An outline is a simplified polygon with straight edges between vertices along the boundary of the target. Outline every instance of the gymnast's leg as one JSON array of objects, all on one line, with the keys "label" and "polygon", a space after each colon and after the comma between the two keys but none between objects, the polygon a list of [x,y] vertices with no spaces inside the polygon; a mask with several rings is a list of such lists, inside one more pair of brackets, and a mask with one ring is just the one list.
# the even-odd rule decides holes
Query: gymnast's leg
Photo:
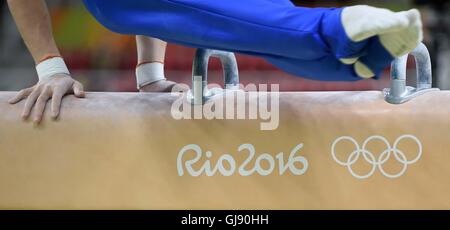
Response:
[{"label": "gymnast's leg", "polygon": [[[151,1],[133,0],[85,0],[86,5],[93,15],[104,25],[110,29],[120,33],[145,35],[180,44],[195,47],[225,50],[259,56],[271,56],[299,60],[298,68],[311,61],[341,68],[341,66],[336,66],[333,57],[354,70],[355,77],[369,78],[377,74],[397,56],[401,56],[415,48],[422,38],[421,33],[420,15],[415,11],[396,13],[387,10],[365,6],[342,8],[314,8],[296,7],[290,4],[282,4],[267,0],[230,0],[224,1],[202,0],[155,0]],[[339,78],[338,71],[330,71],[329,79]],[[308,76],[325,75],[320,73],[307,72]],[[330,64],[325,60],[331,60]]]}]

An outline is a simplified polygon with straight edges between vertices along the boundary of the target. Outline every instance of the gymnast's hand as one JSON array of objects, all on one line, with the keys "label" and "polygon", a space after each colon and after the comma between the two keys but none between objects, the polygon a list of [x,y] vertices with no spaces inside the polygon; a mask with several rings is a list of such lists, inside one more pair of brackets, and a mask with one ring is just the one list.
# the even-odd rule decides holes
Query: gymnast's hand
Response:
[{"label": "gymnast's hand", "polygon": [[177,84],[176,83],[172,81],[164,80],[159,80],[161,81],[154,82],[150,84],[147,84],[143,86],[140,88],[139,89],[140,92],[171,92],[173,87]]},{"label": "gymnast's hand", "polygon": [[67,94],[73,94],[79,98],[83,98],[85,95],[82,84],[69,76],[64,74],[56,74],[45,80],[40,80],[37,84],[29,88],[21,90],[14,98],[10,99],[9,103],[14,104],[26,98],[27,99],[23,110],[22,117],[23,119],[27,119],[30,115],[31,111],[34,105],[33,121],[37,124],[42,120],[43,115],[48,100],[51,98],[51,116],[54,120],[58,117],[62,98]]},{"label": "gymnast's hand", "polygon": [[54,119],[58,117],[62,98],[67,94],[72,93],[77,97],[84,97],[83,85],[70,77],[70,73],[57,47],[53,37],[50,18],[45,0],[27,1],[29,0],[15,0],[13,1],[7,1],[10,10],[22,37],[36,64],[36,69],[39,80],[37,84],[29,88],[22,90],[13,98],[9,102],[14,104],[26,98],[27,99],[21,116],[25,119],[29,117],[33,107],[33,119],[35,123],[39,123],[42,119],[43,114],[48,100],[52,98],[51,109],[51,115]]}]

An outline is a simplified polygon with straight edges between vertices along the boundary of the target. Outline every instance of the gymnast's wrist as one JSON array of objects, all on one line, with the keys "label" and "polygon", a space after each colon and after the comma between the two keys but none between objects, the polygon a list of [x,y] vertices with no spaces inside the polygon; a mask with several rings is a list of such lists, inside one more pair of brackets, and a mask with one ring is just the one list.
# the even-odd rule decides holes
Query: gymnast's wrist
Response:
[{"label": "gymnast's wrist", "polygon": [[143,62],[139,63],[136,67],[136,73],[137,89],[141,89],[145,86],[161,80],[166,80],[164,73],[164,63],[160,62],[152,61],[148,62]]},{"label": "gymnast's wrist", "polygon": [[70,77],[70,73],[65,63],[63,58],[59,55],[46,55],[45,57],[41,58],[36,66],[36,71],[40,82],[41,81],[46,81],[50,79],[54,76],[57,75],[61,75],[65,76]]}]

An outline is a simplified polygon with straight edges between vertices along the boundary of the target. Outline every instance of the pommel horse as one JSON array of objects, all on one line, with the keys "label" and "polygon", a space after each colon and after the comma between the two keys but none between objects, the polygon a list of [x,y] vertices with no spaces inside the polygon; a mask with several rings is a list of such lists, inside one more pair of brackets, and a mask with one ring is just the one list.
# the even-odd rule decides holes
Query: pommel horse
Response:
[{"label": "pommel horse", "polygon": [[[0,208],[5,209],[450,209],[450,168],[446,162],[450,162],[450,92],[432,88],[431,62],[426,47],[422,44],[411,53],[416,59],[417,87],[406,86],[406,56],[393,61],[391,87],[382,91],[346,92],[261,92],[246,93],[245,106],[251,106],[262,95],[278,95],[279,123],[275,130],[260,130],[260,124],[267,118],[245,119],[173,119],[173,103],[184,95],[175,93],[88,93],[86,99],[77,99],[68,95],[64,100],[59,121],[53,122],[47,115],[39,128],[20,120],[21,106],[11,106],[7,102],[14,92],[0,92]],[[210,103],[224,98],[238,86],[239,79],[236,61],[232,53],[199,49],[194,57],[192,90],[184,94],[191,107],[205,107]],[[207,89],[207,65],[209,57],[219,57],[223,63],[226,89]]]}]

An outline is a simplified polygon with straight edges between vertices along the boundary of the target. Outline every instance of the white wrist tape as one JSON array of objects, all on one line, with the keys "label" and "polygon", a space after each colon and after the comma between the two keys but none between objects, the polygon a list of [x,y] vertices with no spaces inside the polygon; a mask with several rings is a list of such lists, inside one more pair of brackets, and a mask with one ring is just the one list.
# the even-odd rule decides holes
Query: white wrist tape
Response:
[{"label": "white wrist tape", "polygon": [[157,81],[164,80],[166,79],[164,73],[164,65],[161,63],[155,62],[151,62],[153,63],[147,63],[139,65],[136,69],[136,73],[137,87],[139,89],[144,86],[152,83]]},{"label": "white wrist tape", "polygon": [[70,76],[70,73],[62,57],[55,57],[47,60],[43,61],[37,65],[36,66],[36,70],[40,81],[46,80],[56,74],[62,74]]}]

